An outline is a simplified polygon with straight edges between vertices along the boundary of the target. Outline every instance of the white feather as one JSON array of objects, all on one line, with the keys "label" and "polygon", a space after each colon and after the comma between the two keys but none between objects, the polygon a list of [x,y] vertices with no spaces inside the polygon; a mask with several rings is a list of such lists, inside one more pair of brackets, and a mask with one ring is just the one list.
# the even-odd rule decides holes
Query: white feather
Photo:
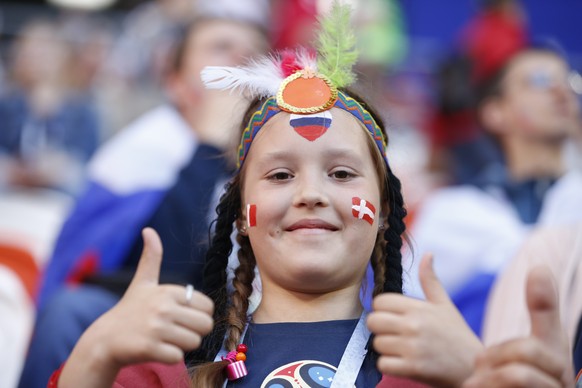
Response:
[{"label": "white feather", "polygon": [[283,79],[283,77],[280,67],[272,57],[266,57],[259,60],[253,61],[247,66],[235,67],[228,67],[208,66],[203,69],[201,73],[201,77],[203,82],[208,89],[214,89],[238,91],[251,97],[261,97],[272,96],[276,94]]},{"label": "white feather", "polygon": [[315,55],[307,50],[307,49],[302,47],[296,50],[296,54],[297,62],[301,68],[306,69],[310,69],[315,72],[317,72],[317,63]]}]

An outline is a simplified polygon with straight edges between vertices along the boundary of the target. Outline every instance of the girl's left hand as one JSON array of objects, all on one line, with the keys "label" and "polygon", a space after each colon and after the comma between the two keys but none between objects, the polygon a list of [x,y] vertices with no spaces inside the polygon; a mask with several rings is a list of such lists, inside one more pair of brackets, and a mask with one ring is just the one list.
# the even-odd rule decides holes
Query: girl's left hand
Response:
[{"label": "girl's left hand", "polygon": [[483,345],[467,324],[450,299],[433,270],[432,265],[432,255],[426,254],[422,259],[419,271],[420,281],[427,300],[417,300],[403,295],[388,293],[377,296],[373,302],[373,312],[369,315],[367,324],[371,332],[375,334],[373,346],[380,355],[378,362],[378,369],[385,374],[413,379],[434,386],[459,386],[471,375],[477,355],[483,350]]}]

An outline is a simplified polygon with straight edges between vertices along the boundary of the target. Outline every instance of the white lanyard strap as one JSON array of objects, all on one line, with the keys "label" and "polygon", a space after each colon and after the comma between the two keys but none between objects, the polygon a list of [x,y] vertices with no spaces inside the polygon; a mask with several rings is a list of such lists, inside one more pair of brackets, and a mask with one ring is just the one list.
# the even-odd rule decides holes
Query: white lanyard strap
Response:
[{"label": "white lanyard strap", "polygon": [[370,334],[365,322],[366,315],[364,312],[359,320],[357,325],[350,339],[341,359],[331,385],[330,388],[345,387],[354,387],[356,380],[367,353],[367,345]]}]

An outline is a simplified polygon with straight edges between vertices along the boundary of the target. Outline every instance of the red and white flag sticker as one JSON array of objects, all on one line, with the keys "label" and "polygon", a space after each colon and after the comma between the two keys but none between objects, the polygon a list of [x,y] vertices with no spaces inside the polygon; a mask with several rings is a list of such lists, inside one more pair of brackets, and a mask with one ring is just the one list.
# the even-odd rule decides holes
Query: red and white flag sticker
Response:
[{"label": "red and white flag sticker", "polygon": [[352,197],[352,213],[355,218],[362,219],[366,221],[371,225],[373,224],[375,216],[375,212],[376,210],[374,206],[369,202],[365,200],[358,197]]},{"label": "red and white flag sticker", "polygon": [[248,228],[256,226],[256,215],[257,209],[255,204],[247,204],[247,224]]}]

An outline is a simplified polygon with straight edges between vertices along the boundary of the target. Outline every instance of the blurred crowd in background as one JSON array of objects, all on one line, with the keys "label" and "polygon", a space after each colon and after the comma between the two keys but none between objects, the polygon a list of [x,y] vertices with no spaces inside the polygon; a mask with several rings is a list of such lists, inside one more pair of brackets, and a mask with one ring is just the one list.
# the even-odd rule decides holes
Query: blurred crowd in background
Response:
[{"label": "blurred crowd in background", "polygon": [[[49,2],[0,2],[0,365],[11,366],[9,373],[0,372],[0,387],[16,386],[24,361],[36,314],[35,303],[43,271],[52,255],[57,237],[77,198],[87,190],[89,169],[95,152],[141,115],[168,100],[168,88],[163,86],[182,30],[197,16],[234,17],[257,24],[265,31],[270,45],[278,50],[311,44],[316,16],[328,8],[329,0],[196,0],[92,1],[54,0]],[[529,41],[539,42],[564,56],[571,67],[565,79],[551,80],[539,77],[530,81],[548,90],[556,81],[577,107],[582,98],[582,27],[576,17],[582,14],[582,5],[575,0],[544,1],[480,0],[423,1],[419,0],[352,0],[359,53],[357,92],[371,100],[389,126],[389,159],[403,181],[404,195],[409,211],[408,226],[413,227],[423,202],[437,190],[452,185],[472,184],[478,186],[502,177],[489,168],[485,177],[482,168],[503,160],[489,142],[482,139],[483,132],[474,113],[476,84],[496,71],[504,60]],[[561,116],[568,116],[570,130],[564,142],[562,157],[567,170],[582,170],[582,124],[578,108],[565,108]],[[128,150],[124,158],[143,160],[144,155],[134,155]],[[413,265],[409,265],[411,279],[414,275]],[[410,237],[415,240],[414,227]]]}]

